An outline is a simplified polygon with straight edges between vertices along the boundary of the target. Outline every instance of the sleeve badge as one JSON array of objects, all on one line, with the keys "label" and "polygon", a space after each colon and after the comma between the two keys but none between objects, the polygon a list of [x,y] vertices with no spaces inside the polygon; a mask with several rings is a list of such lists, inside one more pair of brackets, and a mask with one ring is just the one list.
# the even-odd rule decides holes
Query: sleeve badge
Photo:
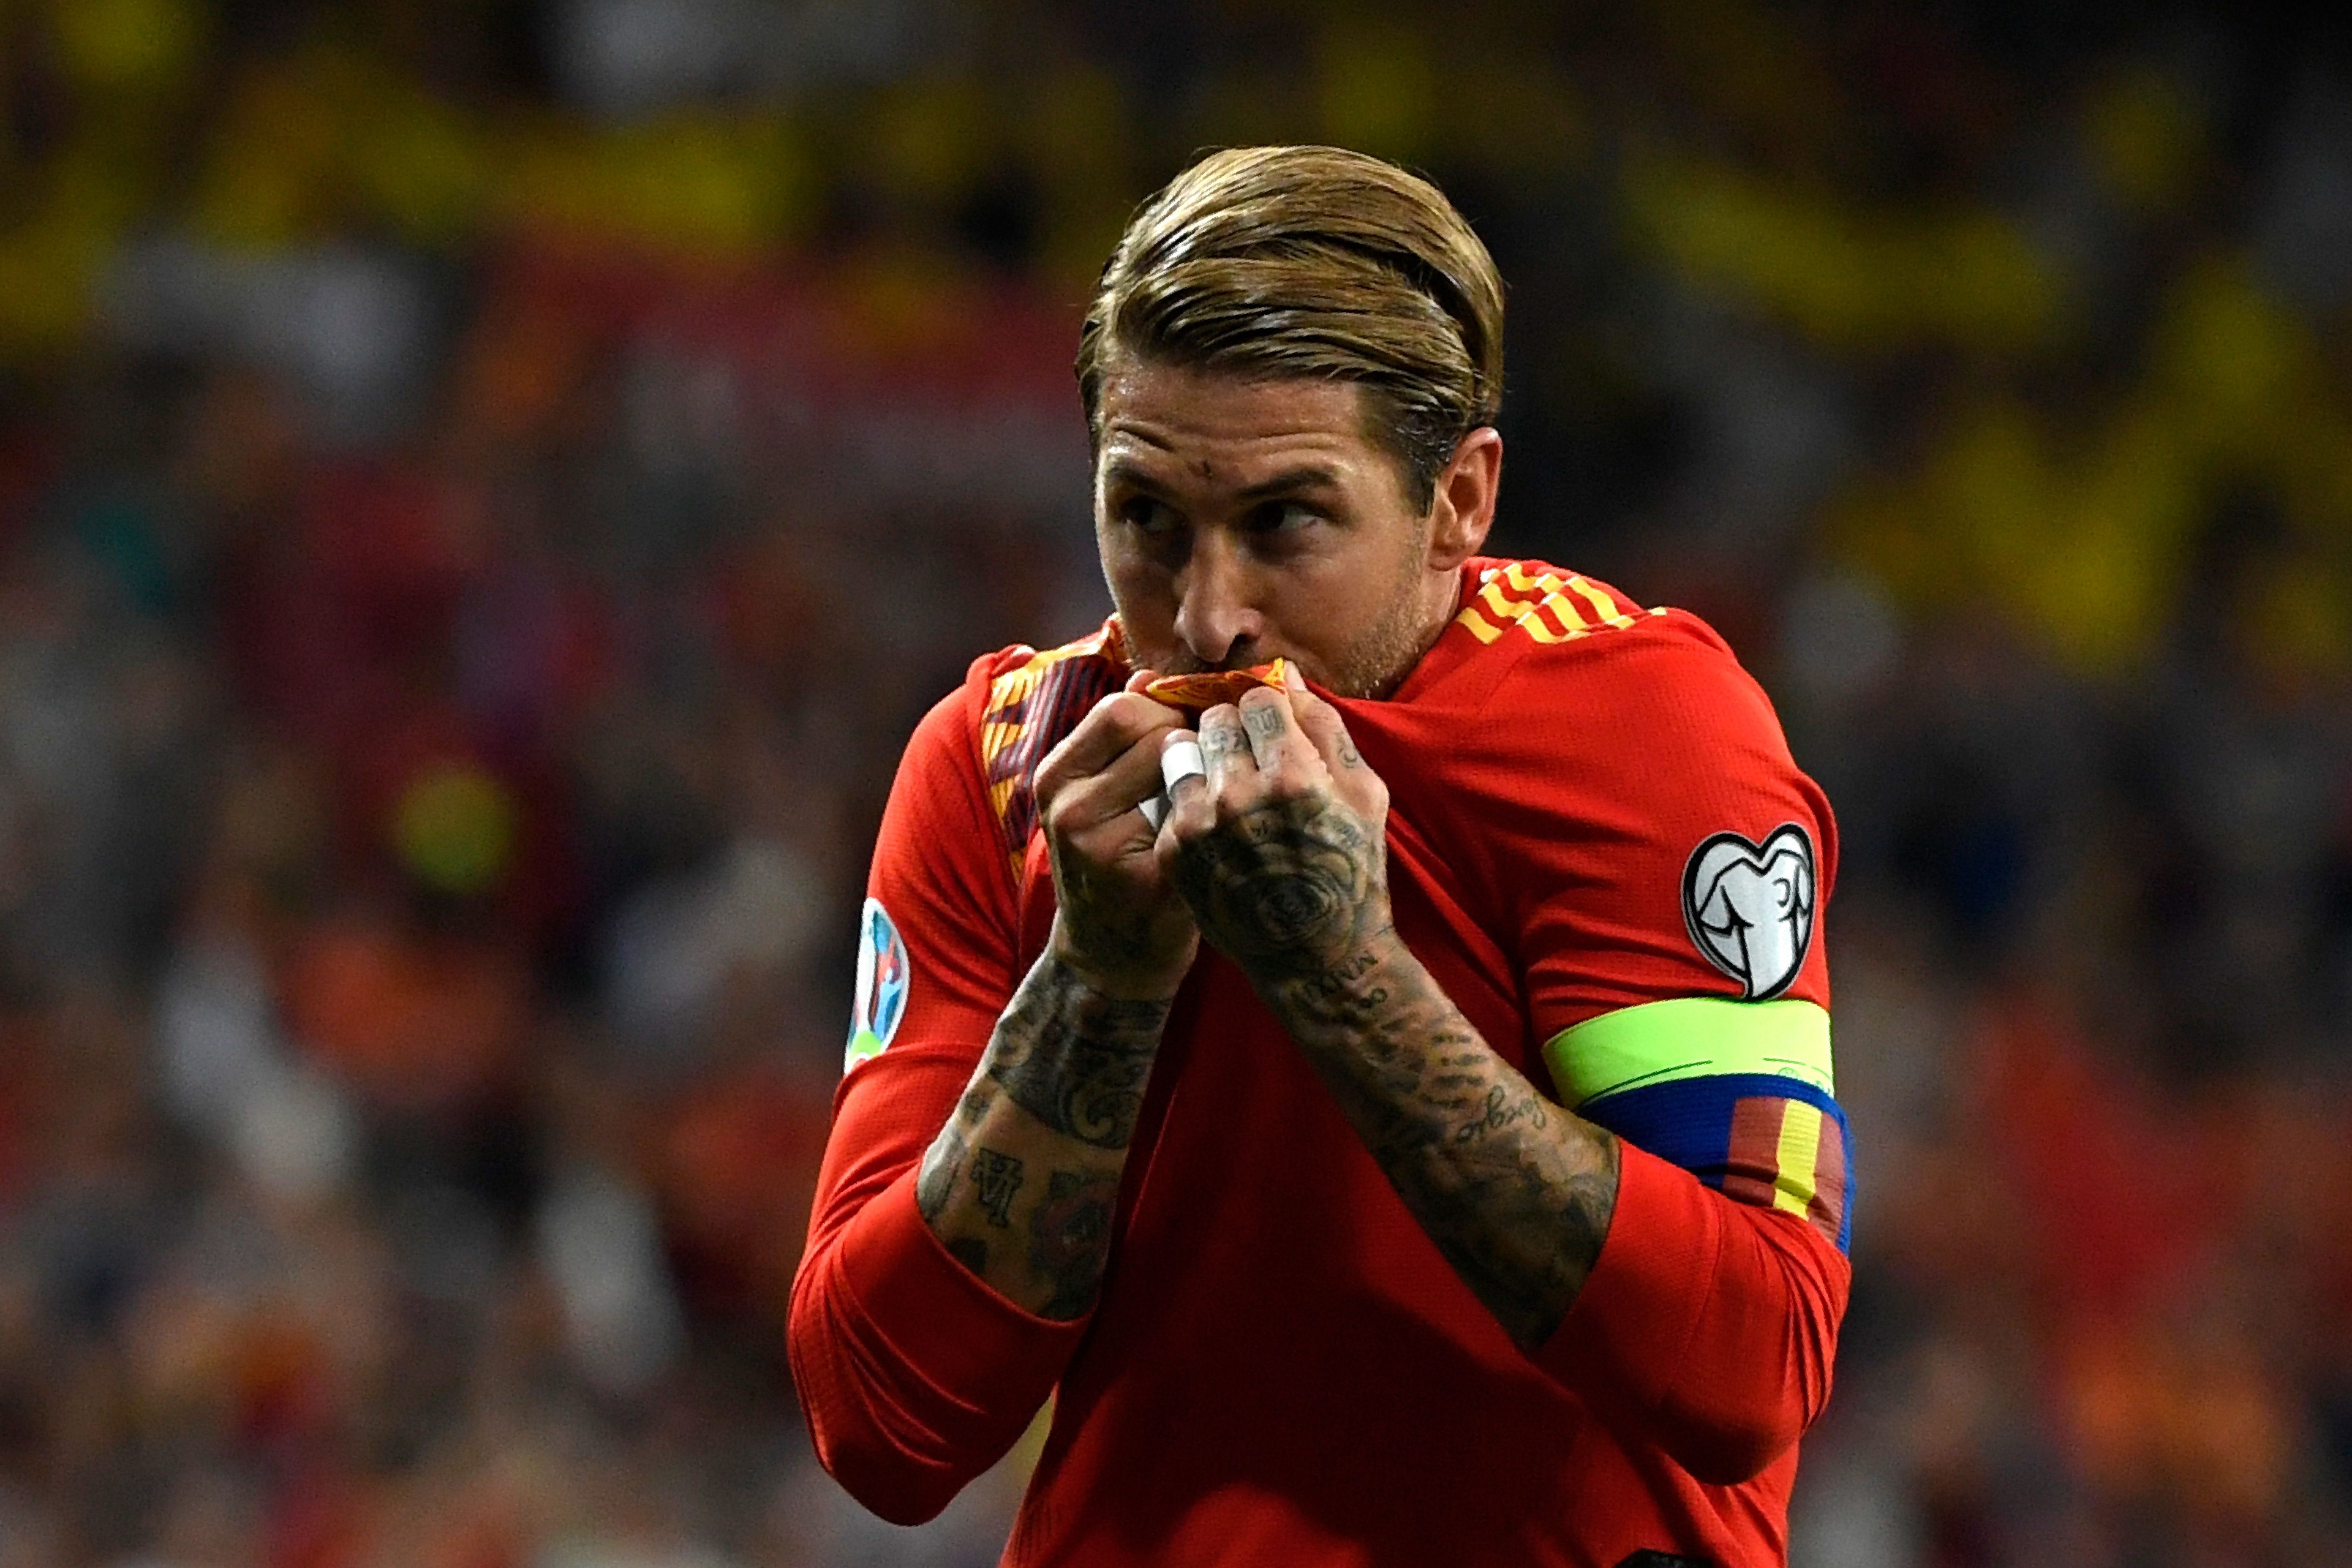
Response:
[{"label": "sleeve badge", "polygon": [[911,972],[905,946],[891,917],[877,900],[866,898],[861,912],[851,1031],[844,1060],[844,1074],[887,1049],[903,1019]]},{"label": "sleeve badge", "polygon": [[1690,856],[1682,882],[1683,910],[1690,938],[1711,963],[1741,984],[1745,1001],[1762,1001],[1779,995],[1793,984],[1803,966],[1813,931],[1816,909],[1815,855],[1810,836],[1801,825],[1790,823],[1777,828],[1759,844],[1736,832],[1719,832],[1705,839]]}]

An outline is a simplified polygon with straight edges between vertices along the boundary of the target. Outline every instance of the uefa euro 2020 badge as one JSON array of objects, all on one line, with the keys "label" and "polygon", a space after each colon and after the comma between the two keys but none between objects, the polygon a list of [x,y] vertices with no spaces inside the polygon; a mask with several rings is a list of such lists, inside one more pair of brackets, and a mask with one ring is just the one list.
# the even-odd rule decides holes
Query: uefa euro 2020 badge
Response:
[{"label": "uefa euro 2020 badge", "polygon": [[1801,971],[1812,934],[1816,907],[1815,859],[1811,840],[1803,826],[1792,822],[1778,827],[1759,844],[1732,831],[1709,836],[1689,857],[1683,880],[1683,908],[1689,933],[1701,952],[1718,968],[1742,984],[1744,1000],[1765,1001],[1789,989]]},{"label": "uefa euro 2020 badge", "polygon": [[851,1031],[845,1057],[844,1073],[886,1050],[904,1017],[909,982],[909,965],[906,949],[893,921],[878,900],[868,897],[862,909]]}]

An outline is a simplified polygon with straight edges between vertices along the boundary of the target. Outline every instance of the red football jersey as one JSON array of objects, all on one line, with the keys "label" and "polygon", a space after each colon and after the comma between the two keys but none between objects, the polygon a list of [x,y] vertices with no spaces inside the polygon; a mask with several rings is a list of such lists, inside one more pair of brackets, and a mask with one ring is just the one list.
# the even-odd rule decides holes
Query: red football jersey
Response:
[{"label": "red football jersey", "polygon": [[917,729],[894,786],[873,862],[853,1038],[791,1316],[791,1361],[819,1458],[862,1502],[894,1521],[925,1519],[1006,1449],[1052,1394],[1052,1429],[1007,1547],[1007,1564],[1706,1564],[1746,1568],[1782,1563],[1796,1438],[1823,1405],[1848,1281],[1843,1247],[1851,1144],[1830,1093],[1821,916],[1835,871],[1828,805],[1791,761],[1768,700],[1705,624],[1540,563],[1478,559],[1465,568],[1459,616],[1391,700],[1339,702],[1357,746],[1391,788],[1389,881],[1399,934],[1497,1052],[1625,1140],[1620,1198],[1599,1264],[1557,1334],[1534,1355],[1517,1349],[1409,1215],[1300,1054],[1234,967],[1205,948],[1175,1002],[1127,1167],[1100,1304],[1077,1323],[1037,1320],[996,1295],[950,1257],[916,1213],[913,1177],[1048,931],[1055,901],[1029,784],[1045,752],[1128,673],[1116,626],[1069,647],[989,656]]}]

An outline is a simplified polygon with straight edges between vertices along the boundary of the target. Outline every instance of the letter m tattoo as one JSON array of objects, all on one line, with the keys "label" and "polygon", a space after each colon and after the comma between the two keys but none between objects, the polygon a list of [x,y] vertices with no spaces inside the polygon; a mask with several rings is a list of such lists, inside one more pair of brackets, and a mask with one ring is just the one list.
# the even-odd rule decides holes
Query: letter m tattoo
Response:
[{"label": "letter m tattoo", "polygon": [[1023,1161],[983,1147],[974,1152],[971,1173],[981,1205],[992,1225],[1001,1227],[1009,1226],[1009,1209],[1014,1194],[1023,1183]]}]

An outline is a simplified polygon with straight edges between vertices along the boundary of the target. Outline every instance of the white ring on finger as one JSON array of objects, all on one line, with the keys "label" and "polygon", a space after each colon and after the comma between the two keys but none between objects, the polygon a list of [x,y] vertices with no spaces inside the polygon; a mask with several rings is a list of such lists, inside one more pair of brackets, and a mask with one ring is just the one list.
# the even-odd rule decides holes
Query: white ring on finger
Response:
[{"label": "white ring on finger", "polygon": [[1188,736],[1180,736],[1167,743],[1160,756],[1160,767],[1164,784],[1171,799],[1178,784],[1188,778],[1206,776],[1206,769],[1202,750],[1198,741]]}]

